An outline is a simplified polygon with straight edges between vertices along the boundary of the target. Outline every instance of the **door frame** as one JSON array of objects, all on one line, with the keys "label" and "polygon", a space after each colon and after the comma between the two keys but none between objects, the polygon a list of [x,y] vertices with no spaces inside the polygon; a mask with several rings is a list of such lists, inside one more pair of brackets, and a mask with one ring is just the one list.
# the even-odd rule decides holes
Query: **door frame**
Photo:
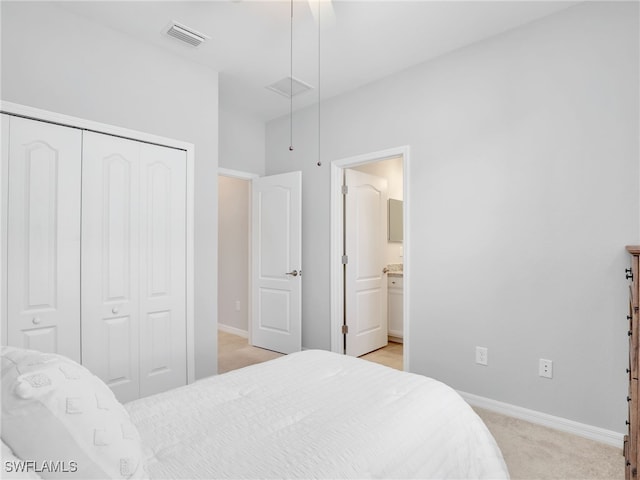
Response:
[{"label": "door frame", "polygon": [[338,353],[343,353],[343,336],[341,329],[343,323],[344,291],[343,266],[342,261],[344,232],[343,225],[344,217],[342,187],[344,169],[400,156],[403,161],[403,278],[404,285],[403,294],[403,371],[410,371],[409,358],[409,337],[410,327],[409,323],[410,275],[410,197],[409,184],[410,158],[410,145],[405,145],[384,150],[376,151],[332,161],[331,166],[331,183],[330,187],[331,219],[330,275],[331,281],[331,351]]},{"label": "door frame", "polygon": [[[252,189],[250,184],[248,191],[248,250],[247,254],[248,258],[247,282],[248,288],[247,296],[248,300],[247,307],[247,337],[249,344],[251,344],[252,336],[251,320],[253,312],[252,297],[252,224],[251,220],[252,216]],[[222,176],[244,180],[251,182],[255,179],[260,178],[259,174],[220,167],[218,169],[218,176]],[[230,328],[225,331],[237,335],[241,333],[237,331],[231,331]],[[219,317],[217,328],[220,328]],[[220,205],[218,201],[218,209],[220,209]]]}]

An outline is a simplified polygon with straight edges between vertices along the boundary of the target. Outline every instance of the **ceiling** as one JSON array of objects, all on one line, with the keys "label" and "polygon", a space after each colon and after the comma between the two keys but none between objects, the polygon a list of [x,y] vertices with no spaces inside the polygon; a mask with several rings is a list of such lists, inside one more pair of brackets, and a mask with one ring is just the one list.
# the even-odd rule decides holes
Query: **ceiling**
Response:
[{"label": "ceiling", "polygon": [[[297,109],[318,102],[318,84],[322,100],[337,95],[449,52],[554,13],[577,3],[554,1],[398,1],[333,0],[334,22],[320,17],[320,29],[307,0],[294,0],[293,8],[293,76],[315,87],[293,98],[293,108]],[[268,85],[289,76],[291,68],[291,5],[289,1],[85,1],[55,2],[58,6],[191,60],[206,65],[219,72],[220,103],[224,107],[241,109],[264,121],[286,114],[290,108],[289,99],[266,89]],[[163,34],[162,30],[172,19],[212,37],[198,47],[191,47]]]}]

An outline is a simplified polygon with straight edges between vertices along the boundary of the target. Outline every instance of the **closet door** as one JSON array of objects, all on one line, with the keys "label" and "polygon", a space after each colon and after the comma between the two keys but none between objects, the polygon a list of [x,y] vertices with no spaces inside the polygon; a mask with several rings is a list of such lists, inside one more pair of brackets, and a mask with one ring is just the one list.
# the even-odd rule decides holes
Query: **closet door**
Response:
[{"label": "closet door", "polygon": [[8,232],[7,281],[8,345],[62,354],[80,362],[80,187],[82,134],[80,130],[17,117],[9,117],[9,134],[3,129],[3,143],[8,142],[8,165],[9,179],[7,228]]},{"label": "closet door", "polygon": [[185,151],[89,132],[84,136],[82,236],[83,244],[82,267],[82,309],[83,363],[107,383],[123,402],[186,384],[186,155]]},{"label": "closet door", "polygon": [[120,401],[129,401],[139,397],[139,257],[139,169],[140,143],[107,135],[85,132],[83,146],[82,203],[82,363],[110,386]]},{"label": "closet door", "polygon": [[141,147],[140,168],[140,346],[140,397],[186,384],[186,178],[186,152],[179,150],[144,143]]},{"label": "closet door", "polygon": [[143,144],[140,150],[140,393],[141,397],[187,384],[186,280],[186,153],[182,150]]}]

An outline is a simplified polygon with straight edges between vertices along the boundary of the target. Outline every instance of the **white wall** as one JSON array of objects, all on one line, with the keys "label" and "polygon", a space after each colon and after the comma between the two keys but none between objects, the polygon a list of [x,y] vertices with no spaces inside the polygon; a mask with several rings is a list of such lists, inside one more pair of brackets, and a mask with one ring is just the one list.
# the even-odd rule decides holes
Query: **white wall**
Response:
[{"label": "white wall", "polygon": [[[230,105],[221,105],[219,111],[219,166],[233,170],[263,175],[265,170],[265,122],[238,108]],[[221,102],[225,92],[220,91]]]},{"label": "white wall", "polygon": [[1,2],[2,24],[2,99],[65,114],[195,143],[195,311],[196,377],[200,378],[217,373],[217,313],[216,308],[217,274],[216,256],[217,246],[218,86],[217,72],[154,47],[141,43],[129,36],[93,23],[46,2]]},{"label": "white wall", "polygon": [[[322,112],[322,149],[325,165],[317,168],[317,110],[309,109],[294,115],[296,151],[288,153],[288,120],[284,118],[267,124],[267,174],[303,169],[303,346],[330,349],[329,266],[329,161],[403,145],[411,145],[410,199],[411,222],[410,363],[413,370],[442,380],[457,389],[622,433],[626,416],[627,310],[628,289],[623,270],[630,264],[624,245],[639,242],[638,102],[638,4],[634,2],[585,2],[555,15],[428,62],[325,103]],[[538,358],[554,360],[554,377],[551,381],[537,376]],[[489,348],[489,366],[474,365],[474,346]]]},{"label": "white wall", "polygon": [[[249,204],[251,183],[247,180],[223,176],[219,176],[218,193],[219,202],[218,261],[218,323],[246,332],[248,331],[249,274]],[[239,302],[239,309],[236,308],[236,302]]]},{"label": "white wall", "polygon": [[[219,176],[219,202],[218,291],[218,320],[221,325],[248,332],[249,300],[248,294],[249,282],[249,215],[250,211],[249,200],[250,182],[231,177]],[[265,123],[236,105],[225,103],[224,93],[221,89],[219,112],[219,166],[225,169],[261,176],[265,173]],[[240,301],[240,309],[236,310],[236,301]]]}]

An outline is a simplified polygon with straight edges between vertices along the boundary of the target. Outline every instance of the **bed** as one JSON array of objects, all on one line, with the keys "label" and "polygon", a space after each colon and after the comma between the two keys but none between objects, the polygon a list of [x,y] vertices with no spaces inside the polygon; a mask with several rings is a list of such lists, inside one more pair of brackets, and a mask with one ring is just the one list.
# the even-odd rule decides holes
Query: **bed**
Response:
[{"label": "bed", "polygon": [[[154,479],[205,478],[509,478],[499,449],[483,422],[454,390],[440,382],[423,376],[398,371],[359,359],[312,349],[198,381],[190,385],[118,406],[92,377],[91,393],[83,392],[87,414],[95,410],[101,415],[117,415],[95,419],[92,425],[64,426],[73,430],[65,441],[73,443],[71,449],[46,453],[45,458],[75,460],[77,472],[68,472],[66,478],[150,478]],[[24,351],[3,349],[2,438],[20,459],[41,460],[31,443],[19,439],[30,435],[29,428],[41,437],[40,420],[30,427],[28,416],[15,414],[17,396],[33,402],[35,388],[23,387],[39,368],[32,358],[24,361]],[[44,363],[49,377],[59,376],[66,389],[88,371],[62,357],[47,354]],[[107,431],[111,426],[116,431],[109,445],[96,445],[96,431]],[[69,391],[50,405],[68,408]],[[35,468],[32,472],[48,479],[51,472]],[[62,420],[76,421],[81,416],[66,413]],[[95,452],[110,449],[103,463]],[[58,372],[73,367],[72,376]],[[125,431],[127,445],[118,445]],[[74,449],[88,450],[77,454]]]}]

